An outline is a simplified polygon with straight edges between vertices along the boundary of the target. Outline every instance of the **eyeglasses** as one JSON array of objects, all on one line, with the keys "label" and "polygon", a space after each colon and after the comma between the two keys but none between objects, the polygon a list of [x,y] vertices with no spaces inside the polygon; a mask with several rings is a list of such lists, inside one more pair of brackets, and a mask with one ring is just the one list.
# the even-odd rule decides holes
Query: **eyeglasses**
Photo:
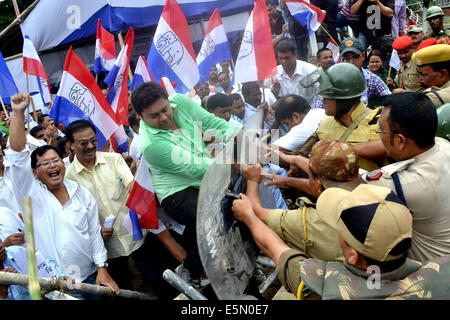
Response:
[{"label": "eyeglasses", "polygon": [[41,167],[45,167],[49,165],[50,165],[50,163],[56,164],[60,162],[61,161],[63,161],[59,158],[55,158],[55,159],[43,161],[35,166],[37,167],[35,168]]},{"label": "eyeglasses", "polygon": [[89,140],[77,141],[74,142],[77,143],[79,145],[83,147],[85,147],[90,143],[94,145],[97,144],[98,140],[96,137],[93,138]]},{"label": "eyeglasses", "polygon": [[395,132],[381,131],[374,131],[378,134],[397,134],[401,132]]}]

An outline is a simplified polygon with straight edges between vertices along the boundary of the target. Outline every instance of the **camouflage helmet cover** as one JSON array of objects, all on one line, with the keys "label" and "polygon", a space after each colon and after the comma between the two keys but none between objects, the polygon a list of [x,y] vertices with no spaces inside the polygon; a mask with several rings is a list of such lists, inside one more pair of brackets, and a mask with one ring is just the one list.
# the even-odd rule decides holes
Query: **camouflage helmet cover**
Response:
[{"label": "camouflage helmet cover", "polygon": [[323,139],[316,143],[312,148],[310,158],[310,165],[318,170],[318,174],[323,186],[326,188],[333,187],[341,187],[348,190],[352,190],[358,185],[365,182],[358,176],[359,168],[359,160],[355,152],[355,149],[353,145],[345,141],[334,139]]}]

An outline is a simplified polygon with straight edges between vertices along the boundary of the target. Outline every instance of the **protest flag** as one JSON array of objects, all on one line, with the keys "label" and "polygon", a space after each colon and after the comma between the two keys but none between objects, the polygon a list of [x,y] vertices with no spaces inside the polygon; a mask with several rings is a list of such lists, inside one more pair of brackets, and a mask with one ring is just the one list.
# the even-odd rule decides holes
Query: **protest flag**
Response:
[{"label": "protest flag", "polygon": [[133,80],[131,84],[130,91],[134,91],[138,85],[144,82],[148,82],[153,81],[150,75],[148,68],[147,63],[144,56],[140,56],[137,63],[135,68]]},{"label": "protest flag", "polygon": [[27,34],[24,38],[23,53],[23,70],[26,74],[38,77],[37,81],[44,103],[51,103],[52,101],[51,97],[50,86],[47,75],[37,52],[31,40]]},{"label": "protest flag", "polygon": [[175,89],[179,93],[186,93],[194,87],[199,80],[199,74],[188,26],[187,21],[181,8],[175,0],[167,0],[160,18],[147,59],[147,62],[151,76],[157,83],[162,77],[166,77],[177,84]]},{"label": "protest flag", "polygon": [[309,35],[313,34],[320,26],[324,19],[326,15],[322,12],[320,8],[302,0],[284,0],[291,14],[303,27],[307,26]]},{"label": "protest flag", "polygon": [[128,120],[128,70],[134,38],[134,31],[131,26],[126,37],[124,45],[113,65],[112,69],[105,78],[104,82],[110,86],[110,89],[108,93],[107,100],[116,114],[121,124],[125,125],[129,125]]},{"label": "protest flag", "polygon": [[216,8],[209,20],[208,25],[200,51],[197,57],[197,61],[200,78],[199,82],[203,85],[208,80],[211,68],[217,64],[228,60],[232,60],[232,57],[227,38],[218,7]]},{"label": "protest flag", "polygon": [[[128,208],[138,215],[140,227],[146,229],[157,229],[159,225],[156,204],[156,198],[152,181],[152,176],[147,163],[144,158],[141,158],[139,166],[137,170],[135,180],[128,198],[126,204]],[[130,215],[131,219],[133,223],[133,217]]]},{"label": "protest flag", "polygon": [[242,40],[233,76],[236,83],[242,83],[252,81],[269,79],[276,74],[276,63],[271,34],[267,8],[264,0],[255,0],[255,5],[247,23],[245,31]]},{"label": "protest flag", "polygon": [[102,72],[107,72],[111,71],[115,61],[116,56],[115,53],[115,46],[114,35],[110,33],[102,27],[100,20],[98,18],[95,50],[94,73],[98,74]]},{"label": "protest flag", "polygon": [[115,114],[89,71],[83,63],[70,47],[69,51],[66,58],[59,90],[57,94],[49,115],[53,120],[67,126],[73,121],[81,119],[85,119],[93,123],[96,128],[96,136],[98,140],[98,150],[102,149],[106,144],[111,135],[119,128],[118,121]]},{"label": "protest flag", "polygon": [[[8,99],[8,102],[10,97],[19,92],[19,91],[7,65],[0,51],[0,97],[4,100]],[[8,112],[6,115],[9,116]]]}]

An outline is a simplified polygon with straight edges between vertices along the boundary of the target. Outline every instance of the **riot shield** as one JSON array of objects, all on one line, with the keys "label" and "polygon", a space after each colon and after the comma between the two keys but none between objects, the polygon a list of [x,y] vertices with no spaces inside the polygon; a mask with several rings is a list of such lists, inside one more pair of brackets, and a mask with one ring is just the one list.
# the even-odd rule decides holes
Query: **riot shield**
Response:
[{"label": "riot shield", "polygon": [[[197,239],[200,257],[206,274],[216,295],[220,299],[244,299],[251,278],[255,270],[256,258],[259,251],[254,243],[250,233],[245,225],[235,220],[231,208],[232,202],[240,192],[245,192],[245,181],[242,171],[242,164],[254,164],[260,162],[265,152],[261,140],[264,117],[264,110],[260,109],[248,122],[245,126],[231,137],[224,148],[217,156],[204,175],[199,193],[197,213]],[[270,208],[276,208],[274,195],[270,189],[261,184],[260,190],[263,207]]]}]

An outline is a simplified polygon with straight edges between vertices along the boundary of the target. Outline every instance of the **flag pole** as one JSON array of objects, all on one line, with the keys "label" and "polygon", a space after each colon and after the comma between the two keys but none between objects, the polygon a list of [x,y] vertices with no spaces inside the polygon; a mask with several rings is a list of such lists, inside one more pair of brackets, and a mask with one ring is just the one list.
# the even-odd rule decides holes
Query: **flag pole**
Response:
[{"label": "flag pole", "polygon": [[322,28],[323,31],[333,40],[336,45],[338,45],[338,43],[336,41],[331,35],[322,25],[321,23],[320,28]]},{"label": "flag pole", "polygon": [[19,8],[17,2],[17,0],[12,0],[13,6],[15,11],[16,17],[19,17],[20,13]]},{"label": "flag pole", "polygon": [[9,115],[9,114],[4,104],[2,97],[0,95],[0,100],[4,113],[5,111],[6,116],[6,120],[8,120],[10,118]]},{"label": "flag pole", "polygon": [[[121,32],[121,30],[118,34],[118,37],[121,48],[125,47],[124,46],[124,42],[123,39]],[[128,63],[128,72],[130,81],[131,81],[132,83],[133,79],[131,70]]]},{"label": "flag pole", "polygon": [[389,78],[391,74],[391,70],[392,68],[393,67],[389,66],[388,76],[387,77]]},{"label": "flag pole", "polygon": [[[30,94],[31,100],[31,101],[33,112],[33,117],[37,125],[38,121],[37,116],[35,108],[34,101],[31,96]],[[27,86],[27,92],[29,95],[29,87],[28,78],[28,74],[26,74]],[[28,112],[29,110],[29,105],[28,107]],[[29,115],[29,112],[28,113]]]}]

